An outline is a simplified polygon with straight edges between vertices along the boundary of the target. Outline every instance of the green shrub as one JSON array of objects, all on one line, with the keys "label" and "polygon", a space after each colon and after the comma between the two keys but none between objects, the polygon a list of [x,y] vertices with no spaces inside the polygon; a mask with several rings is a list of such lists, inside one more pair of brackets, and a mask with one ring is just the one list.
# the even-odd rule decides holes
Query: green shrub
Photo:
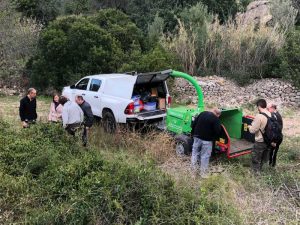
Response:
[{"label": "green shrub", "polygon": [[82,76],[95,73],[115,71],[121,59],[123,54],[119,44],[112,35],[105,30],[94,24],[93,24],[83,17],[70,16],[68,17],[62,18],[52,23],[42,32],[39,47],[39,52],[28,66],[31,71],[31,77],[30,77],[32,84],[42,89],[49,86],[59,89],[65,85],[78,79]]},{"label": "green shrub", "polygon": [[142,72],[146,72],[171,68],[177,68],[176,58],[167,53],[159,46],[148,51],[148,47],[147,40],[143,40],[141,31],[130,21],[129,17],[119,11],[110,9],[100,11],[95,15],[86,17],[78,16],[71,16],[60,18],[54,21],[42,32],[39,44],[39,51],[31,60],[27,65],[30,72],[31,85],[43,89],[50,87],[60,90],[65,84],[70,84],[87,75],[132,70]]},{"label": "green shrub", "polygon": [[238,213],[233,207],[209,195],[208,190],[222,184],[226,190],[226,186],[223,182],[212,181],[212,186],[208,186],[202,190],[195,192],[188,188],[179,189],[171,178],[164,174],[151,163],[143,161],[127,162],[127,156],[117,155],[107,158],[97,149],[90,148],[85,150],[74,139],[67,136],[61,127],[50,124],[40,124],[17,132],[1,121],[0,126],[0,131],[6,131],[0,133],[0,191],[1,195],[0,206],[4,216],[0,218],[0,223],[51,224],[175,224],[240,224]]},{"label": "green shrub", "polygon": [[284,78],[294,83],[294,85],[300,88],[300,67],[299,69],[300,61],[300,30],[299,28],[295,30],[290,32],[287,36],[287,38],[286,42],[279,55],[279,66],[274,68],[273,70],[273,74],[282,76]]}]

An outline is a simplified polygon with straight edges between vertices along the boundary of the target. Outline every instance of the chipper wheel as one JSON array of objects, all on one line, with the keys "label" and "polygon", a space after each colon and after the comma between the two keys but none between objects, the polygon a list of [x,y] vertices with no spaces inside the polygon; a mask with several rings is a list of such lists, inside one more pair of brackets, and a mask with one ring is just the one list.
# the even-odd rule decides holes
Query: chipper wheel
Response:
[{"label": "chipper wheel", "polygon": [[176,148],[176,152],[178,156],[182,156],[190,154],[192,150],[193,140],[193,139],[183,134],[179,134],[181,135],[176,135],[175,138]]}]

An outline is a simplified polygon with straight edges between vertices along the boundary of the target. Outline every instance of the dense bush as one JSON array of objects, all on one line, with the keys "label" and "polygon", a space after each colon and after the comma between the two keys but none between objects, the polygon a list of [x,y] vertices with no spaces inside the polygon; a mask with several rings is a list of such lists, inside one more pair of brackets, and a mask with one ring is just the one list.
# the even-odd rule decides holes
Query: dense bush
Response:
[{"label": "dense bush", "polygon": [[159,47],[148,50],[148,40],[142,36],[141,31],[130,21],[129,17],[119,11],[111,9],[103,10],[92,16],[73,16],[63,17],[51,22],[49,26],[43,30],[39,43],[39,50],[37,54],[28,64],[30,75],[31,84],[42,89],[49,87],[53,87],[60,90],[64,85],[72,83],[83,76],[94,74],[133,70],[141,72],[146,72],[156,70],[161,70],[173,67],[177,67],[175,57],[171,57],[163,48]]},{"label": "dense bush", "polygon": [[40,41],[38,54],[33,58],[28,67],[31,71],[31,80],[32,84],[42,89],[50,86],[60,88],[66,84],[78,79],[80,77],[84,75],[103,72],[112,72],[117,70],[117,68],[123,57],[123,53],[118,42],[116,40],[109,32],[90,22],[85,17],[79,17],[72,16],[68,17],[62,18],[52,23],[42,32]]},{"label": "dense bush", "polygon": [[90,148],[86,151],[71,138],[66,136],[63,129],[53,124],[42,124],[17,132],[12,130],[9,125],[0,121],[0,189],[1,197],[0,202],[1,212],[0,223],[53,224],[177,224],[239,224],[240,220],[236,210],[225,202],[221,200],[207,198],[208,193],[216,184],[228,189],[225,183],[220,181],[204,187],[198,192],[194,192],[188,188],[179,190],[171,178],[162,173],[151,164],[143,162],[129,163],[123,156],[116,154],[108,159],[97,150]]},{"label": "dense bush", "polygon": [[279,75],[288,80],[292,81],[295,85],[296,86],[300,88],[300,66],[299,68],[300,62],[300,30],[299,28],[293,31],[292,31],[287,35],[287,39],[285,44],[281,50],[278,57],[277,62],[279,64],[275,65],[274,64],[273,73],[274,76]]},{"label": "dense bush", "polygon": [[60,8],[62,5],[62,1],[60,0],[46,0],[48,1],[42,0],[12,0],[15,4],[16,9],[24,16],[36,19],[41,22],[46,24],[50,21],[54,20],[60,13]]}]

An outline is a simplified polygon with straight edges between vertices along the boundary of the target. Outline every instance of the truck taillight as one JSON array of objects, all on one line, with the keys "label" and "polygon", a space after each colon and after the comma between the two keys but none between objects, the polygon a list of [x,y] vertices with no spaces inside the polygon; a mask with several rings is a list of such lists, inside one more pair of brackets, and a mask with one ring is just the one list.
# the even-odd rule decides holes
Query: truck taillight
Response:
[{"label": "truck taillight", "polygon": [[133,102],[129,104],[128,105],[125,110],[124,113],[129,115],[134,114],[134,103]]},{"label": "truck taillight", "polygon": [[171,107],[171,104],[172,100],[171,96],[168,96],[167,103],[168,107]]}]

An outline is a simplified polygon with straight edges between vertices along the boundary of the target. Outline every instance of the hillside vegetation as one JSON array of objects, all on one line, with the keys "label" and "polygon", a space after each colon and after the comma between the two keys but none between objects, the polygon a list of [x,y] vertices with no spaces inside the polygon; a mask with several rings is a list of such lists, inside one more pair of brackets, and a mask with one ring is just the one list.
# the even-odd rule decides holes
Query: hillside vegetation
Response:
[{"label": "hillside vegetation", "polygon": [[[42,123],[48,110],[49,99],[39,98],[39,114],[42,121],[29,129],[21,129],[17,119],[17,98],[2,98],[0,104],[8,110],[0,112],[1,119],[0,126],[0,223],[5,224],[148,224],[279,224],[298,224],[297,213],[300,207],[299,190],[299,166],[300,158],[299,149],[300,141],[299,137],[291,137],[287,134],[278,156],[278,164],[276,170],[265,168],[261,176],[254,176],[250,170],[250,157],[246,156],[229,160],[223,157],[214,159],[211,168],[217,172],[205,180],[191,176],[189,157],[180,158],[176,156],[172,139],[167,134],[152,132],[145,134],[121,132],[113,136],[105,134],[97,124],[93,128],[90,147],[82,148],[79,136],[75,140],[67,136],[61,125]],[[283,117],[297,120],[297,116],[287,111]]]},{"label": "hillside vegetation", "polygon": [[299,86],[299,29],[297,25],[299,21],[299,0],[270,0],[268,6],[273,20],[268,25],[255,22],[245,24],[236,18],[237,12],[244,12],[251,1],[247,0],[238,1],[234,0],[179,0],[175,1],[163,0],[148,1],[128,0],[113,1],[97,0],[52,0],[48,1],[40,0],[32,0],[28,1],[20,0],[4,0],[0,2],[1,56],[1,66],[0,75],[3,82],[9,85],[35,86],[43,91],[56,89],[59,91],[64,85],[69,84],[88,74],[134,71],[143,72],[162,70],[170,68],[182,70],[193,75],[215,74],[229,77],[242,84],[254,78],[275,77],[282,77],[292,81]]}]

